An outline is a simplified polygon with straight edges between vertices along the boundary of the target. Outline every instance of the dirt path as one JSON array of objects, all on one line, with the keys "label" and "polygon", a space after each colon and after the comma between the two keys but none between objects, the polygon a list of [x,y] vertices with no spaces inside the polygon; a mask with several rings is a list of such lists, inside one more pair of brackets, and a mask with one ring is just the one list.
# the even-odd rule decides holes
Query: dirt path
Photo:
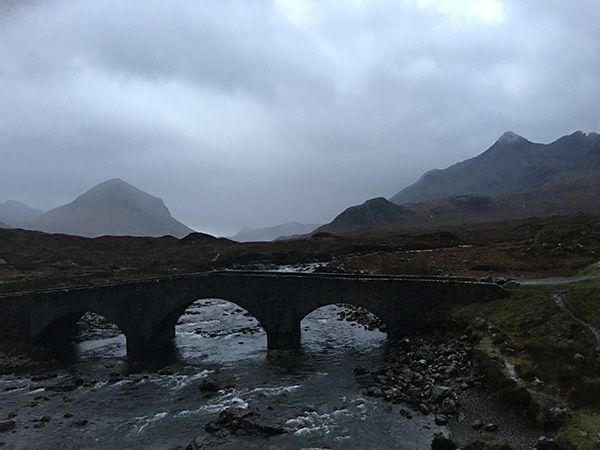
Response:
[{"label": "dirt path", "polygon": [[599,355],[600,359],[600,330],[591,324],[575,315],[564,303],[562,296],[559,292],[555,292],[551,295],[554,301],[560,309],[592,331],[596,338],[597,342],[596,351]]}]

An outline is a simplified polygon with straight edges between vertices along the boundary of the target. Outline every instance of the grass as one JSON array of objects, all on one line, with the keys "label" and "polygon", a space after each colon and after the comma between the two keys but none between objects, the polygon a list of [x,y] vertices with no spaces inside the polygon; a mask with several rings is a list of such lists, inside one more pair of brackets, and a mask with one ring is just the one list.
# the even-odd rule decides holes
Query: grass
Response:
[{"label": "grass", "polygon": [[563,295],[563,300],[566,306],[578,316],[586,321],[595,327],[600,329],[600,280],[589,280],[573,284]]},{"label": "grass", "polygon": [[500,330],[508,339],[504,346],[511,345],[517,350],[525,351],[532,358],[542,363],[541,359],[545,359],[543,353],[552,353],[552,358],[562,355],[571,356],[578,352],[587,355],[592,354],[595,348],[595,338],[589,330],[560,310],[551,297],[553,287],[541,286],[520,286],[511,289],[511,294],[508,298],[492,302],[463,305],[455,310],[454,317],[460,322],[468,326],[477,316],[486,319],[490,327]]},{"label": "grass", "polygon": [[[511,297],[486,303],[463,304],[454,309],[452,315],[459,325],[466,327],[470,341],[476,343],[474,354],[481,363],[482,370],[498,395],[520,408],[526,408],[537,415],[538,420],[545,424],[559,429],[558,433],[563,447],[570,450],[583,450],[600,448],[600,365],[596,356],[597,342],[592,332],[581,323],[564,312],[555,303],[551,294],[560,288],[565,303],[575,314],[600,328],[600,279],[559,286],[519,286],[511,289]],[[572,414],[553,422],[548,412],[550,407],[563,403],[570,407]],[[506,360],[515,365],[518,380],[511,380],[504,369]],[[484,318],[490,330],[476,331],[472,327],[475,318]],[[542,380],[544,388],[534,387],[533,381]]]},{"label": "grass", "polygon": [[571,450],[597,450],[600,446],[600,414],[578,414],[571,417],[567,423],[559,432],[556,437],[556,441],[565,448]]},{"label": "grass", "polygon": [[591,264],[582,270],[579,274],[580,275],[587,275],[600,273],[600,261]]}]

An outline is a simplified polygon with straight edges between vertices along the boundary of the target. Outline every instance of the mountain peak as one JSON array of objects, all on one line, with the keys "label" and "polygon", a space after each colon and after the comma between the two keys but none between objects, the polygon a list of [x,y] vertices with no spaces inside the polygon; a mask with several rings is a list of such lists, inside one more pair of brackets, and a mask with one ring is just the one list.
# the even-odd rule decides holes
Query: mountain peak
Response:
[{"label": "mountain peak", "polygon": [[121,189],[119,190],[137,191],[142,192],[141,190],[119,178],[114,178],[100,183],[88,190],[87,192],[101,191],[106,190]]},{"label": "mountain peak", "polygon": [[497,144],[501,143],[502,144],[511,144],[519,142],[529,142],[528,140],[517,134],[511,131],[505,131],[496,142]]},{"label": "mountain peak", "polygon": [[568,181],[574,183],[582,179],[597,178],[600,170],[600,139],[595,138],[591,132],[588,138],[583,132],[576,132],[549,144],[534,143],[511,131],[507,131],[489,148],[478,156],[453,165],[445,169],[427,173],[415,183],[406,187],[392,197],[391,201],[397,204],[411,203],[443,198],[455,195],[492,195],[502,193],[524,192],[550,185],[564,183]]}]

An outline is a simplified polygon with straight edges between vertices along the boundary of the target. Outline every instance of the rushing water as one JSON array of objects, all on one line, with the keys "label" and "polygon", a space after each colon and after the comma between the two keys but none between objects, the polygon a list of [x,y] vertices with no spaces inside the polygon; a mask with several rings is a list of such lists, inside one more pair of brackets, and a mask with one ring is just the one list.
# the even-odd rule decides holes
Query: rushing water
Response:
[{"label": "rushing water", "polygon": [[[50,371],[0,377],[0,420],[12,416],[17,426],[11,431],[0,433],[0,447],[9,449],[168,449],[180,445],[184,447],[196,437],[207,436],[205,424],[216,419],[222,410],[230,406],[258,408],[268,420],[285,428],[286,434],[265,438],[226,436],[218,446],[224,449],[349,449],[429,449],[433,433],[441,431],[430,416],[415,415],[409,420],[398,413],[402,405],[392,405],[377,398],[363,396],[352,370],[357,366],[374,367],[382,362],[386,335],[338,319],[335,306],[320,308],[302,321],[302,350],[296,353],[269,355],[266,349],[266,335],[255,320],[234,304],[219,299],[198,300],[190,307],[177,326],[176,359],[160,369],[131,364],[126,357],[124,336],[109,327],[90,334],[75,346],[71,360]],[[211,396],[199,391],[199,385],[208,375],[223,381],[224,388]]]}]

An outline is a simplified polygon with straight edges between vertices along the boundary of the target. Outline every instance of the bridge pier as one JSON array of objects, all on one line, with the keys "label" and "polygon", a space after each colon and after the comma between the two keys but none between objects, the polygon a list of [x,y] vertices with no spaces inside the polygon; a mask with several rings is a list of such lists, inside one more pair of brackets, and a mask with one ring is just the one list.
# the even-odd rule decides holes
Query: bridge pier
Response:
[{"label": "bridge pier", "polygon": [[134,359],[155,359],[171,352],[174,346],[175,330],[175,326],[166,327],[150,336],[142,335],[144,336],[126,336],[127,355]]},{"label": "bridge pier", "polygon": [[286,350],[299,349],[301,342],[301,325],[300,321],[288,320],[284,322],[280,320],[264,328],[267,335],[267,348],[270,350]]}]

